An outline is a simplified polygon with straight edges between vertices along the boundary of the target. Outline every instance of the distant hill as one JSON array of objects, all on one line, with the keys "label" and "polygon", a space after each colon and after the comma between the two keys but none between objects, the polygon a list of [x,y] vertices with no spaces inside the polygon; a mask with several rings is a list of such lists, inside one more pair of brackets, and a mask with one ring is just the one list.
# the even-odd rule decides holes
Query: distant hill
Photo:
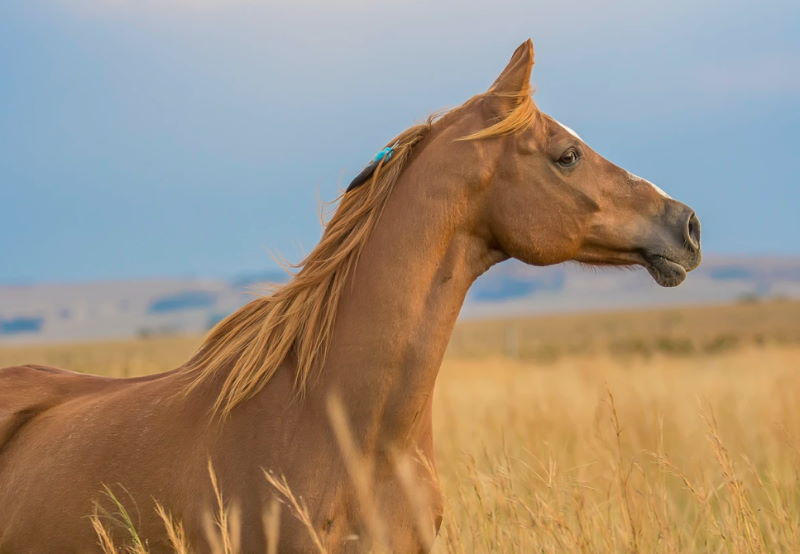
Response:
[{"label": "distant hill", "polygon": [[[232,280],[175,279],[65,284],[0,285],[0,342],[64,341],[202,332],[253,297],[259,289],[266,290],[268,284],[282,282],[287,278],[283,272],[267,271],[262,273],[242,275]],[[758,257],[710,257],[678,288],[664,289],[656,285],[645,271],[587,267],[575,263],[549,267],[533,267],[512,260],[496,266],[477,281],[469,294],[461,316],[466,318],[655,306],[679,305],[779,297],[800,298],[800,258]]]}]

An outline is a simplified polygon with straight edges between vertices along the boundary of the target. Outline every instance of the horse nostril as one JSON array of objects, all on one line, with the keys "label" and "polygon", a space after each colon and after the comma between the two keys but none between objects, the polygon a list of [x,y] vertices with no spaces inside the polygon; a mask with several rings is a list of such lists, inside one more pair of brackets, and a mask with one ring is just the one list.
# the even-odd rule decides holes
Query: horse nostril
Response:
[{"label": "horse nostril", "polygon": [[689,248],[695,251],[699,251],[700,247],[700,222],[696,215],[692,213],[686,223],[684,230],[684,238]]}]

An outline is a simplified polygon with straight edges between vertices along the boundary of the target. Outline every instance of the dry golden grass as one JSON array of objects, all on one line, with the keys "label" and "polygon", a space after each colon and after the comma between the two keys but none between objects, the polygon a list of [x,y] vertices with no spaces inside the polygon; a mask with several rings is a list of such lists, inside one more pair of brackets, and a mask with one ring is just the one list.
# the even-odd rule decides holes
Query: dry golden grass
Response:
[{"label": "dry golden grass", "polygon": [[546,368],[502,359],[449,362],[444,369],[435,406],[436,452],[448,503],[444,530],[437,547],[446,552],[721,552],[800,552],[800,404],[800,346],[744,349],[711,357],[655,357],[622,365],[612,357],[565,359]]},{"label": "dry golden grass", "polygon": [[[469,323],[460,325],[438,381],[434,418],[437,464],[446,497],[446,516],[434,552],[800,552],[800,302],[771,303],[620,314],[598,314]],[[0,366],[28,360],[112,375],[134,375],[172,368],[190,354],[197,339],[174,338],[88,345],[7,348],[0,350]],[[271,505],[265,513],[266,527],[276,529],[278,518],[297,517],[304,506],[291,507],[291,490],[286,490],[282,514]],[[224,511],[213,521],[223,532]],[[168,521],[180,536],[179,522]]]}]

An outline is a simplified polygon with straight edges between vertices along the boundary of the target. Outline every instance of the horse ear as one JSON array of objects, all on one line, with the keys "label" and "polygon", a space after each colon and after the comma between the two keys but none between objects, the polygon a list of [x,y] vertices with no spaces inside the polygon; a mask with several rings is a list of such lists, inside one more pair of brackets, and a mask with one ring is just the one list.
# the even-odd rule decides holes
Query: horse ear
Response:
[{"label": "horse ear", "polygon": [[490,93],[503,93],[516,94],[527,89],[530,85],[530,80],[532,68],[534,64],[534,49],[532,40],[529,39],[524,42],[516,49],[509,62],[489,90]]}]

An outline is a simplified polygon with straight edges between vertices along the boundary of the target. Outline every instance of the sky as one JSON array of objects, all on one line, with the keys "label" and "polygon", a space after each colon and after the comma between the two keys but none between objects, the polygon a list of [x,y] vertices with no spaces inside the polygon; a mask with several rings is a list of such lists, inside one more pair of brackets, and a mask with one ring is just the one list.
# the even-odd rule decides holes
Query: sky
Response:
[{"label": "sky", "polygon": [[519,1],[311,0],[6,0],[0,4],[0,284],[165,277],[228,277],[275,267],[271,252],[296,262],[319,240],[319,202],[332,200],[388,139],[437,110],[453,107],[488,87],[521,42],[532,36],[537,54],[533,80],[538,107],[578,131],[588,144],[614,162],[650,180],[693,207],[702,219],[704,250],[710,254],[800,255],[800,2],[785,0],[558,2]]}]

